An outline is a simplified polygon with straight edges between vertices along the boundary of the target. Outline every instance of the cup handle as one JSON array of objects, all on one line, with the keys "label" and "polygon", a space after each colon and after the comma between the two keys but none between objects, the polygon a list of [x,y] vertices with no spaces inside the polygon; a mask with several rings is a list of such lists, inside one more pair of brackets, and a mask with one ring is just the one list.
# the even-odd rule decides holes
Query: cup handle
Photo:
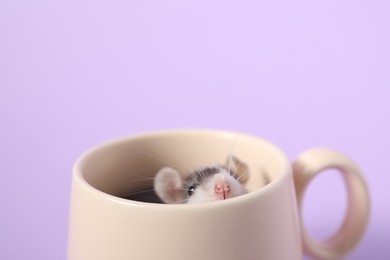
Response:
[{"label": "cup handle", "polygon": [[[348,253],[355,247],[362,237],[367,226],[370,212],[370,199],[367,185],[360,170],[354,162],[343,154],[330,149],[322,148],[315,148],[301,154],[293,164],[293,173],[298,205],[300,212],[303,249],[305,254],[316,259],[323,260],[338,259],[344,256]],[[342,175],[347,191],[347,211],[343,221],[338,231],[328,239],[323,241],[314,240],[308,233],[304,225],[302,217],[302,207],[303,199],[306,188],[312,179],[318,174],[327,169],[337,169]]]}]

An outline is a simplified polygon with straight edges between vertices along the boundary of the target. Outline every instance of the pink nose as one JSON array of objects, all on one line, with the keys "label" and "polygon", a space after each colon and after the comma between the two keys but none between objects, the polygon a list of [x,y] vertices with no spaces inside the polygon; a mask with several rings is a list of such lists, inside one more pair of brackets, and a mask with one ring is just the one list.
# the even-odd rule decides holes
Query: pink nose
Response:
[{"label": "pink nose", "polygon": [[230,187],[229,183],[225,181],[220,181],[222,182],[217,182],[214,186],[214,190],[216,194],[224,198],[225,200],[230,192]]}]

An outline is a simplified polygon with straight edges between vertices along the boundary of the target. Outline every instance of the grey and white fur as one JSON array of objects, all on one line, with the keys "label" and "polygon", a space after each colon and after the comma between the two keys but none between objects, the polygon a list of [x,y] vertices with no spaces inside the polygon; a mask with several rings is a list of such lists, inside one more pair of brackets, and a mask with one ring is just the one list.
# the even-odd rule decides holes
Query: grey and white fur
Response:
[{"label": "grey and white fur", "polygon": [[244,186],[249,177],[249,171],[247,165],[242,162],[230,154],[225,165],[211,165],[197,169],[186,177],[182,179],[178,171],[170,167],[165,167],[158,171],[154,179],[154,189],[159,198],[165,203],[172,204],[178,204],[182,203],[186,204],[199,203],[214,201],[223,200],[239,196],[248,193]]}]

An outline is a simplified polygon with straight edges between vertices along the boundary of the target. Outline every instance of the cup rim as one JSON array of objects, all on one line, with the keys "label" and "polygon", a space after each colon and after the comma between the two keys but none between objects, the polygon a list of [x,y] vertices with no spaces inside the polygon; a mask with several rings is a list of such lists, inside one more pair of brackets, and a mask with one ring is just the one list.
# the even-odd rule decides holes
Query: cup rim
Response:
[{"label": "cup rim", "polygon": [[[183,128],[184,129],[173,129],[157,130],[127,135],[107,140],[88,149],[78,156],[73,165],[72,183],[76,182],[91,193],[103,199],[113,202],[129,206],[143,207],[148,208],[156,208],[175,209],[204,208],[226,206],[254,199],[262,194],[269,192],[282,185],[284,179],[289,175],[291,175],[291,168],[289,160],[283,151],[278,147],[272,143],[262,138],[249,134],[227,130]],[[233,136],[240,136],[263,142],[265,144],[270,147],[273,154],[282,164],[279,174],[269,183],[261,188],[243,195],[225,200],[192,204],[175,204],[153,203],[126,199],[102,191],[91,185],[83,176],[81,168],[85,160],[99,150],[124,142],[136,139],[171,135],[182,134],[194,135],[201,134],[221,136],[226,135]]]}]

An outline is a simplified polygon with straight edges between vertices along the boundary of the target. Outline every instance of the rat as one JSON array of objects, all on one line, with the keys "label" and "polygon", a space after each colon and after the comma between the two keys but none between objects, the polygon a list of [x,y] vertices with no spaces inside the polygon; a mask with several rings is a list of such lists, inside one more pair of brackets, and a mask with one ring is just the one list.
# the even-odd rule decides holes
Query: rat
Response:
[{"label": "rat", "polygon": [[182,179],[179,173],[176,169],[169,167],[164,167],[158,171],[154,179],[154,189],[159,198],[165,203],[170,204],[189,204],[223,200],[239,196],[247,193],[245,185],[249,178],[249,173],[248,166],[232,155],[229,155],[225,165],[211,165],[197,169],[186,177]]}]

